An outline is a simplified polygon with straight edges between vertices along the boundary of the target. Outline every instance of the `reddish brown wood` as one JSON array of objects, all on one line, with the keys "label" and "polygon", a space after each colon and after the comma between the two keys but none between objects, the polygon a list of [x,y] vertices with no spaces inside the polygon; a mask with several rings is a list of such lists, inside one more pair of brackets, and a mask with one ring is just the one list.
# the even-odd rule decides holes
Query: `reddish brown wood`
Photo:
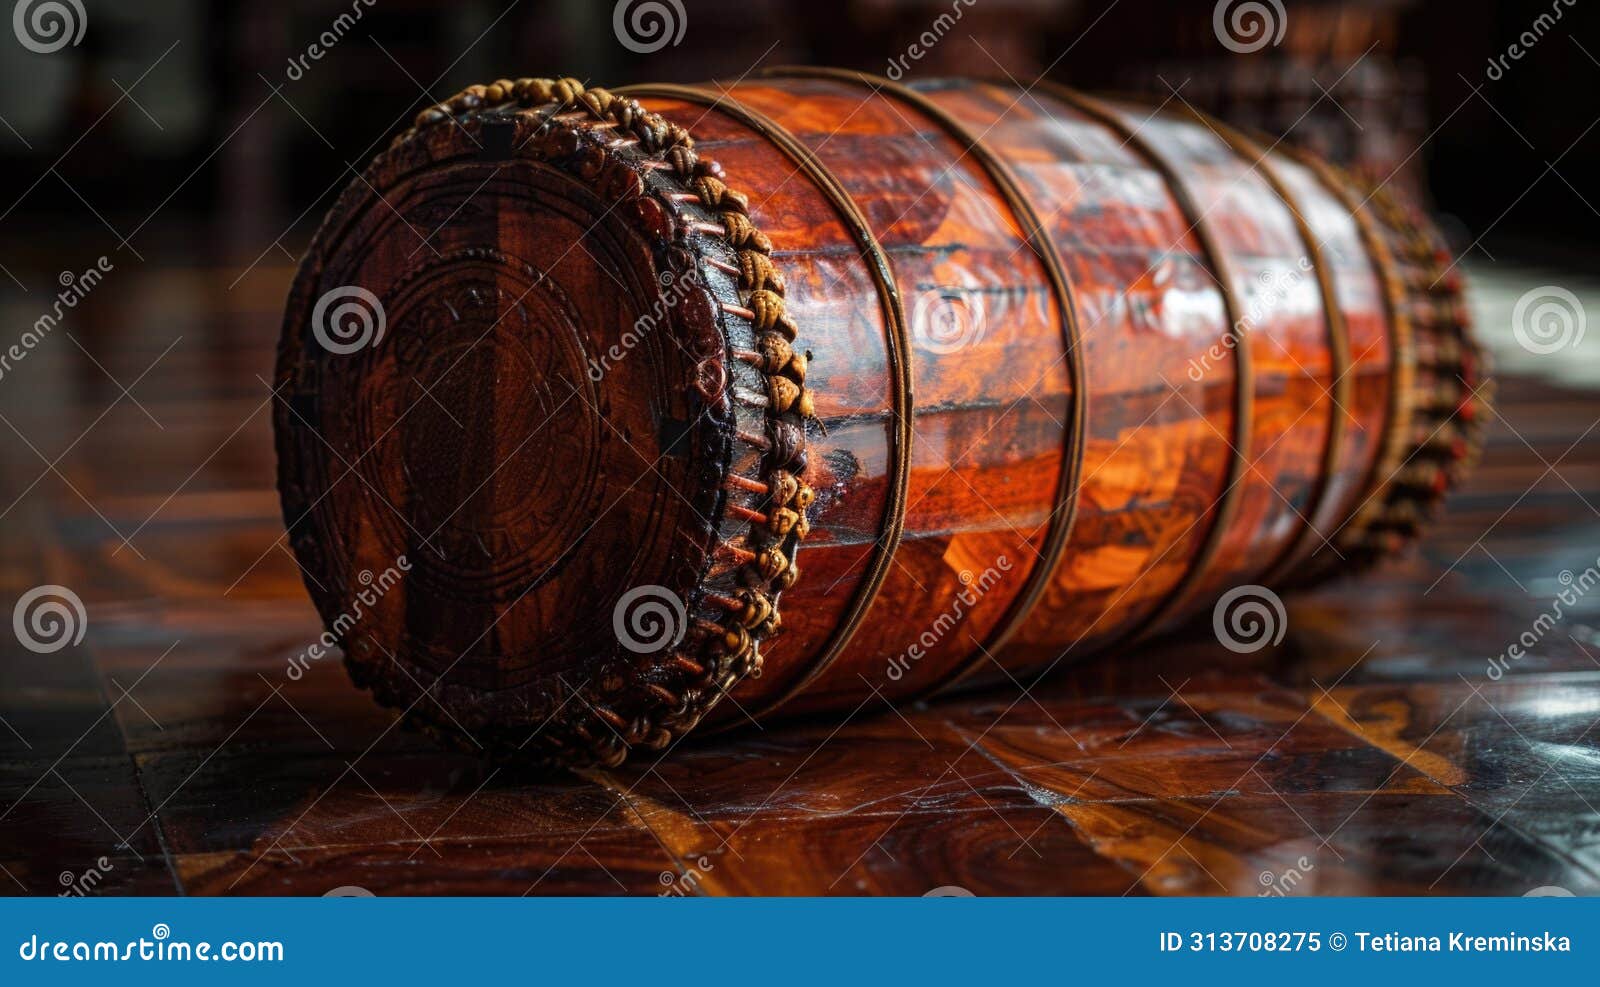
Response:
[{"label": "reddish brown wood", "polygon": [[[1241,657],[1215,644],[1206,625],[1061,670],[1023,697],[1014,685],[893,710],[876,699],[857,713],[684,742],[667,758],[573,776],[484,767],[476,754],[440,751],[352,687],[333,656],[291,681],[285,670],[322,633],[278,518],[264,372],[293,268],[270,257],[242,279],[190,235],[152,246],[110,294],[74,314],[86,352],[63,344],[49,392],[28,390],[38,376],[7,377],[0,408],[72,482],[45,476],[45,462],[16,435],[0,443],[5,487],[4,604],[44,581],[74,588],[90,615],[84,643],[44,657],[0,639],[0,888],[51,897],[106,859],[92,894],[306,894],[355,885],[379,894],[921,894],[949,884],[982,894],[1521,894],[1544,885],[1599,892],[1595,823],[1599,600],[1590,592],[1512,673],[1491,682],[1484,665],[1548,612],[1559,572],[1593,566],[1600,524],[1585,503],[1600,504],[1600,445],[1584,437],[1600,413],[1600,394],[1529,378],[1507,379],[1484,459],[1413,556],[1291,600],[1284,644]],[[159,427],[107,382],[96,363],[133,387]],[[106,520],[126,534],[150,518],[127,549]],[[93,231],[75,235],[82,249],[100,249]]]},{"label": "reddish brown wood", "polygon": [[[330,625],[351,610],[362,572],[381,573],[402,553],[413,565],[362,616],[339,625],[359,681],[442,734],[492,733],[496,744],[570,762],[670,744],[709,709],[719,723],[909,699],[956,679],[1017,677],[1174,624],[1238,585],[1333,569],[1391,547],[1454,477],[1480,417],[1475,360],[1424,221],[1332,172],[1186,116],[1066,93],[960,81],[920,83],[915,91],[781,71],[726,88],[639,87],[633,108],[613,96],[517,101],[499,84],[437,111],[371,167],[326,223],[292,297],[278,384],[289,398],[278,415],[287,518],[313,595]],[[312,345],[317,300],[347,284],[370,286],[389,318],[387,338],[348,355]],[[782,393],[749,366],[770,330],[757,287],[787,314],[801,359]],[[677,602],[678,636],[633,649],[612,618],[644,589]],[[771,478],[789,473],[817,494],[798,530],[766,533],[781,508]],[[637,348],[612,349],[653,310],[662,322]]]}]

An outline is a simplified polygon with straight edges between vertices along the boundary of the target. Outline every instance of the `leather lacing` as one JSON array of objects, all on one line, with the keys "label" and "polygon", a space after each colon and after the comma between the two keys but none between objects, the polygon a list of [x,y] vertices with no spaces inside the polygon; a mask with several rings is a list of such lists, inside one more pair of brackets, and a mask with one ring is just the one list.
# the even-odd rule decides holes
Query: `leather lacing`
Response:
[{"label": "leather lacing", "polygon": [[1364,497],[1332,539],[1339,556],[1325,550],[1314,556],[1297,584],[1360,571],[1405,548],[1419,537],[1423,526],[1481,454],[1485,427],[1492,414],[1493,385],[1488,359],[1473,335],[1461,278],[1450,263],[1448,249],[1420,209],[1379,185],[1358,202],[1359,181],[1307,154],[1299,156],[1350,208],[1379,270],[1393,334],[1392,383],[1388,427]]},{"label": "leather lacing", "polygon": [[[808,511],[815,492],[799,478],[805,463],[805,429],[815,410],[805,382],[808,356],[795,347],[799,327],[785,305],[785,280],[772,261],[772,243],[748,217],[748,197],[727,185],[720,164],[697,153],[688,130],[644,109],[636,100],[571,79],[523,78],[472,86],[417,115],[411,128],[397,137],[391,150],[417,138],[421,132],[475,114],[537,112],[546,128],[553,123],[613,133],[603,144],[606,154],[628,153],[627,163],[671,178],[680,190],[660,198],[673,211],[677,238],[700,237],[699,260],[737,280],[738,303],[719,301],[722,314],[749,322],[754,347],[727,346],[727,355],[759,372],[765,386],[760,394],[729,386],[725,371],[696,384],[709,404],[728,396],[744,406],[764,409],[762,434],[735,427],[734,438],[759,453],[760,474],[746,477],[730,470],[723,480],[727,515],[748,523],[739,537],[720,537],[713,554],[727,565],[714,568],[698,601],[689,601],[691,612],[716,612],[717,619],[695,618],[679,649],[629,673],[626,681],[609,681],[571,689],[581,702],[563,702],[538,731],[543,749],[563,765],[620,763],[632,748],[661,749],[692,728],[741,677],[761,669],[760,642],[780,627],[779,595],[796,581],[795,549],[809,531]],[[724,243],[735,262],[720,261],[703,243],[707,239]],[[461,741],[436,723],[418,724],[443,739]],[[707,223],[684,208],[699,207],[716,219]]]},{"label": "leather lacing", "polygon": [[654,84],[627,88],[629,92],[680,100],[717,109],[767,139],[802,171],[829,202],[850,231],[875,282],[887,328],[886,349],[892,395],[892,428],[883,527],[866,562],[850,603],[810,664],[772,699],[745,712],[751,717],[770,715],[814,683],[836,662],[863,622],[886,577],[903,535],[912,459],[914,405],[910,359],[910,337],[903,306],[887,254],[877,240],[866,217],[839,180],[806,145],[775,120],[727,95],[689,86]]}]

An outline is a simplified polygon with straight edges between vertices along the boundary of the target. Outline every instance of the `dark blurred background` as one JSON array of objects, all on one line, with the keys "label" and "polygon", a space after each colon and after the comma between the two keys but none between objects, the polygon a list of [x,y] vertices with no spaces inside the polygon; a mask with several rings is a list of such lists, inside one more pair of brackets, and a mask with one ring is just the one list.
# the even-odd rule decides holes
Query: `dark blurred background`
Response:
[{"label": "dark blurred background", "polygon": [[[89,27],[76,45],[37,54],[5,37],[0,45],[0,262],[20,275],[30,252],[81,227],[104,230],[114,248],[140,250],[177,239],[246,264],[278,244],[295,251],[343,183],[415,110],[472,82],[519,74],[574,74],[594,84],[736,77],[764,65],[805,62],[883,71],[943,14],[959,15],[907,74],[1011,75],[1025,82],[1042,73],[1080,87],[1170,95],[1303,144],[1428,195],[1462,248],[1523,254],[1589,266],[1600,237],[1600,139],[1589,132],[1600,109],[1600,4],[1474,0],[1287,0],[1278,42],[1243,55],[1221,45],[1212,27],[1216,6],[1206,0],[953,0],[656,0],[682,36],[652,52],[629,50],[614,31],[615,4],[601,0],[278,0],[272,3],[147,0],[134,4],[79,0]],[[336,42],[319,58],[307,57],[308,47],[330,31]],[[22,0],[12,19],[51,5],[49,0]],[[1506,54],[1529,35],[1536,41],[1519,59]],[[73,0],[56,1],[74,17]]]},{"label": "dark blurred background", "polygon": [[[402,731],[331,662],[285,689],[282,670],[323,633],[287,540],[275,485],[272,372],[286,294],[301,252],[337,195],[420,108],[497,76],[572,74],[591,84],[729,79],[787,62],[851,66],[912,79],[949,74],[1053,80],[1196,106],[1315,150],[1426,203],[1461,254],[1479,334],[1499,362],[1501,400],[1487,459],[1413,560],[1295,608],[1295,635],[1247,675],[1202,633],[1135,661],[1114,662],[1055,699],[1020,707],[1016,754],[1065,720],[1108,739],[1139,723],[1086,777],[1114,799],[995,806],[971,781],[973,811],[919,812],[888,842],[861,801],[862,779],[922,793],[944,755],[889,738],[897,719],[844,736],[801,777],[815,789],[786,803],[839,809],[780,816],[712,879],[735,887],[765,859],[790,890],[797,854],[830,832],[871,835],[856,888],[918,893],[958,878],[970,889],[1121,887],[1142,870],[1155,893],[1263,892],[1256,879],[1319,850],[1303,829],[1327,820],[1315,889],[1517,894],[1540,884],[1591,889],[1597,862],[1593,740],[1600,618],[1593,593],[1498,692],[1459,675],[1523,633],[1600,545],[1600,330],[1583,332],[1600,305],[1600,0],[452,0],[0,0],[0,165],[0,892],[64,893],[102,853],[115,856],[111,888],[144,892],[322,891],[340,884],[425,891],[613,890],[620,874],[657,892],[659,836],[591,818],[599,789],[543,788],[493,776]],[[710,773],[704,815],[745,824],[761,765],[808,764],[811,739],[774,740],[775,731]],[[49,653],[26,646],[14,602],[46,589],[80,606],[75,645]],[[1295,789],[1268,795],[1223,767],[1277,734],[1280,715],[1294,732],[1263,750]],[[1027,811],[1056,816],[1055,858],[1004,851]],[[1557,340],[1516,341],[1517,310],[1557,313]],[[703,811],[670,785],[646,798],[665,813]],[[1184,863],[1150,840],[1189,821]],[[680,814],[669,829],[690,861],[699,824]],[[562,850],[569,824],[596,849]],[[877,749],[894,762],[881,773],[858,758]],[[1190,706],[1178,689],[1217,689]],[[721,760],[688,761],[687,779]],[[981,868],[939,870],[969,855]]]}]

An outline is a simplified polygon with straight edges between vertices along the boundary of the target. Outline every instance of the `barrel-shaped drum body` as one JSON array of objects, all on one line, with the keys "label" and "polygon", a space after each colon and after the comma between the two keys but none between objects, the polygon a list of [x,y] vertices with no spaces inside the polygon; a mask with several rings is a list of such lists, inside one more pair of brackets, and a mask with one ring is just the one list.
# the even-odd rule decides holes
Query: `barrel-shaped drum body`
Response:
[{"label": "barrel-shaped drum body", "polygon": [[[348,650],[368,635],[411,676],[443,682],[463,664],[469,692],[405,684],[351,653],[357,675],[393,703],[441,693],[499,739],[552,722],[546,757],[618,759],[631,747],[666,745],[707,713],[722,724],[928,695],[957,682],[1015,677],[1171,626],[1240,584],[1285,585],[1367,559],[1408,535],[1470,454],[1482,383],[1448,267],[1420,216],[1322,166],[1190,112],[1132,106],[1059,89],[951,80],[902,85],[847,73],[794,70],[722,87],[643,86],[596,96],[567,81],[509,80],[432,111],[388,153],[425,159],[423,174],[375,162],[377,187],[454,186],[434,207],[439,228],[408,239],[378,209],[349,202],[308,263],[290,310],[279,384],[301,394],[300,424],[279,413],[288,517],[298,553],[342,586],[363,554],[344,543],[369,526],[441,530],[455,561],[426,560],[404,589],[464,610],[430,622],[424,600],[340,634]],[[365,279],[409,324],[364,359],[405,365],[334,373],[306,345],[308,308],[338,281]],[[383,505],[334,495],[336,462],[298,447],[301,422],[324,432],[355,415],[383,454],[382,428],[405,436]],[[645,585],[670,597],[684,626],[658,649],[616,649],[605,624],[626,640],[620,611]],[[452,456],[417,445],[445,438],[436,389],[490,435]],[[639,548],[630,558],[604,562],[592,521]],[[497,383],[473,396],[459,361],[478,361]],[[349,593],[311,590],[331,624]],[[502,344],[480,352],[464,320]],[[662,331],[629,334],[653,310]],[[556,499],[517,504],[530,486]]]}]

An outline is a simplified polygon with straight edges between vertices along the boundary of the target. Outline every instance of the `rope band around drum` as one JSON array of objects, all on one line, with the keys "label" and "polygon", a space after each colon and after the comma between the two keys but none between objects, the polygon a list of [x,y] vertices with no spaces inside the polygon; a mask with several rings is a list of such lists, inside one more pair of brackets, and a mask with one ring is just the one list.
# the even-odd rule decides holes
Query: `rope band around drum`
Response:
[{"label": "rope band around drum", "polygon": [[883,529],[849,607],[808,668],[771,700],[746,712],[752,719],[771,715],[823,675],[833,665],[858,630],[886,578],[903,533],[911,467],[913,392],[910,365],[910,340],[903,307],[889,260],[859,207],[826,165],[806,145],[775,120],[727,95],[691,86],[652,84],[625,88],[629,95],[676,99],[713,108],[769,140],[800,169],[829,201],[856,240],[878,288],[880,303],[888,329],[886,347],[892,391],[893,431]]},{"label": "rope band around drum", "polygon": [[1390,414],[1370,473],[1359,489],[1363,498],[1344,518],[1332,536],[1339,556],[1324,552],[1313,557],[1304,582],[1361,569],[1400,549],[1419,535],[1421,522],[1436,509],[1481,451],[1485,426],[1492,413],[1493,384],[1486,356],[1473,336],[1458,281],[1443,244],[1414,203],[1409,205],[1380,185],[1374,187],[1305,153],[1296,155],[1352,214],[1380,279],[1391,332]]},{"label": "rope band around drum", "polygon": [[1332,385],[1329,391],[1331,406],[1320,474],[1301,516],[1303,528],[1256,581],[1266,585],[1280,584],[1285,575],[1320,547],[1325,538],[1314,523],[1329,494],[1333,477],[1347,442],[1347,408],[1352,388],[1349,376],[1352,359],[1348,328],[1325,255],[1310,224],[1270,159],[1271,151],[1240,131],[1187,106],[1190,117],[1207,126],[1237,154],[1254,162],[1254,168],[1290,212],[1318,282],[1329,346]]},{"label": "rope band around drum", "polygon": [[1364,498],[1342,518],[1334,530],[1334,539],[1355,521],[1367,501],[1374,497],[1386,464],[1397,463],[1404,430],[1402,423],[1409,419],[1409,404],[1415,364],[1412,327],[1406,308],[1404,286],[1398,274],[1394,258],[1373,220],[1353,194],[1350,183],[1312,155],[1290,151],[1339,201],[1351,216],[1380,282],[1382,302],[1390,331],[1389,389],[1385,427],[1371,468],[1359,486]]},{"label": "rope band around drum", "polygon": [[1252,444],[1255,383],[1247,328],[1239,309],[1229,265],[1201,210],[1173,164],[1107,104],[1061,85],[1042,80],[1035,86],[1117,132],[1157,170],[1186,220],[1219,287],[1229,328],[1227,332],[1235,337],[1236,384],[1233,437],[1229,441],[1232,453],[1224,480],[1225,486],[1214,507],[1213,520],[1185,571],[1170,590],[1137,625],[1106,645],[1108,649],[1153,631],[1185,605],[1209,570],[1238,509],[1238,492],[1249,463],[1249,450]]},{"label": "rope band around drum", "polygon": [[[663,749],[690,730],[740,678],[761,666],[760,642],[778,627],[778,597],[798,577],[792,556],[808,528],[806,513],[816,496],[798,475],[804,455],[804,425],[813,415],[812,398],[805,384],[806,358],[796,345],[798,326],[785,308],[785,282],[771,261],[771,243],[748,217],[748,199],[724,183],[722,166],[697,152],[689,132],[614,91],[586,87],[576,79],[523,78],[473,86],[420,113],[382,156],[424,152],[430,131],[511,117],[534,127],[532,134],[556,132],[571,136],[558,153],[564,166],[616,205],[625,204],[645,235],[669,262],[716,267],[732,281],[738,305],[720,302],[705,289],[704,307],[687,301],[671,306],[675,328],[681,315],[717,337],[691,385],[709,407],[735,408],[724,426],[732,443],[760,455],[760,476],[746,477],[730,469],[722,479],[723,521],[716,529],[714,550],[721,560],[686,602],[694,615],[680,645],[579,686],[565,686],[566,697],[548,697],[554,709],[510,755],[537,739],[538,757],[566,766],[621,763],[632,748]],[[712,310],[718,305],[750,321],[751,347],[735,347]],[[766,393],[739,395],[722,360],[739,361],[755,371]],[[419,719],[416,725],[445,741],[466,747],[473,738],[459,736],[453,717],[450,724]],[[736,265],[684,246],[695,237],[724,246]],[[748,420],[766,433],[756,436],[740,423]],[[374,684],[380,702],[394,700]]]},{"label": "rope band around drum", "polygon": [[975,133],[925,94],[889,79],[862,72],[825,68],[775,67],[763,75],[830,79],[864,86],[890,94],[909,105],[940,127],[977,161],[1004,198],[1031,249],[1043,267],[1055,298],[1071,389],[1069,419],[1063,430],[1062,462],[1042,547],[1021,589],[976,651],[912,697],[926,698],[966,678],[980,667],[985,657],[1001,649],[1019,629],[1038,602],[1059,567],[1076,521],[1078,488],[1085,454],[1084,440],[1087,424],[1087,387],[1080,345],[1081,337],[1074,296],[1064,261],[1010,166]]}]

